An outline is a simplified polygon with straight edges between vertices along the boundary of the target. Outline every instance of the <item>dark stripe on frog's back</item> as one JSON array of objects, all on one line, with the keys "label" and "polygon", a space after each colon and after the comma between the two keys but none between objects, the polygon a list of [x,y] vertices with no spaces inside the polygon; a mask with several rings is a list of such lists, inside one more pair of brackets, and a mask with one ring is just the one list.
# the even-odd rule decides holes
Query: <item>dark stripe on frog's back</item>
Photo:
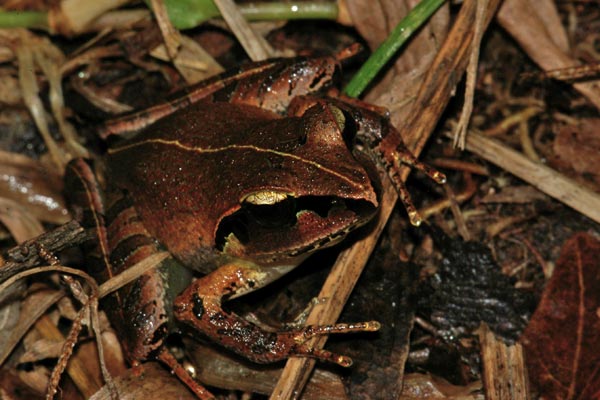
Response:
[{"label": "dark stripe on frog's back", "polygon": [[[144,228],[140,219],[129,196],[120,191],[111,191],[107,197],[108,208],[106,214],[107,228],[109,236],[116,237],[120,239],[113,243],[113,239],[109,241],[110,261],[117,273],[134,265],[146,256],[150,255],[159,251],[156,241],[151,237],[148,231]],[[129,215],[125,219],[123,215]]]},{"label": "dark stripe on frog's back", "polygon": [[288,65],[284,63],[276,63],[267,69],[268,74],[258,74],[247,78],[243,80],[234,80],[226,84],[223,88],[216,91],[212,95],[212,100],[219,102],[230,102],[251,105],[261,107],[263,102],[263,96],[268,93],[272,83],[280,78],[282,73],[287,69]]},{"label": "dark stripe on frog's back", "polygon": [[[256,76],[262,80],[265,75],[272,76],[279,76],[281,70],[292,64],[294,59],[284,58],[279,58],[275,59],[271,59],[260,62],[249,63],[236,68],[230,69],[214,77],[184,89],[174,94],[169,100],[173,101],[177,101],[183,98],[187,94],[193,94],[197,88],[216,84],[223,83],[223,86],[204,98],[203,101],[210,101],[229,102],[231,98],[239,94],[239,83],[244,81],[246,82],[250,81]],[[250,98],[244,97],[243,103],[248,104],[254,104],[261,101],[253,96]]]}]

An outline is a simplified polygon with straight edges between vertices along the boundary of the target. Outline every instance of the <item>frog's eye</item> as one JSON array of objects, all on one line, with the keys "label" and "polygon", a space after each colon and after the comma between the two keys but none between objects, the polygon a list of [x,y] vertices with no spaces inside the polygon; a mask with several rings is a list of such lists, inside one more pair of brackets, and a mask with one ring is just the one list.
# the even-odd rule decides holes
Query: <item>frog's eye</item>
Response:
[{"label": "frog's eye", "polygon": [[256,205],[272,205],[285,200],[288,196],[287,194],[278,192],[270,191],[263,191],[248,195],[247,197],[243,199],[243,202]]},{"label": "frog's eye", "polygon": [[332,113],[341,131],[344,132],[345,128],[346,118],[342,110],[334,105],[328,104],[328,107]]}]

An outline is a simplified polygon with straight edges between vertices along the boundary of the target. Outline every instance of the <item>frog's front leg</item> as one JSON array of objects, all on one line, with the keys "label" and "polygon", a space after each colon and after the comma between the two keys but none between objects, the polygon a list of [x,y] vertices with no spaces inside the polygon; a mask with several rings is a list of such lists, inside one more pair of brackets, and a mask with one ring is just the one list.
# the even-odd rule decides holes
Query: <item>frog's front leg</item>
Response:
[{"label": "frog's front leg", "polygon": [[348,357],[311,347],[305,342],[315,336],[336,333],[375,331],[380,328],[380,324],[375,321],[347,324],[340,324],[321,326],[311,326],[285,331],[274,332],[265,330],[249,322],[237,315],[223,310],[221,306],[222,299],[256,289],[264,284],[267,276],[258,266],[231,263],[223,266],[208,275],[193,282],[175,301],[174,312],[176,318],[236,353],[254,362],[261,363],[270,363],[286,359],[291,356],[304,356],[335,363],[344,366],[351,366],[352,360]]}]

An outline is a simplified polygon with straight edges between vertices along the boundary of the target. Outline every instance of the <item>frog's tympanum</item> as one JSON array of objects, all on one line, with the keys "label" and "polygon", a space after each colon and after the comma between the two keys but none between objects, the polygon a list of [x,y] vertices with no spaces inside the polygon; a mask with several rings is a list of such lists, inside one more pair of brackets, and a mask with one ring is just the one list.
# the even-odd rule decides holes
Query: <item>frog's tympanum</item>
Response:
[{"label": "frog's tympanum", "polygon": [[311,336],[334,332],[371,331],[379,328],[377,321],[308,328],[279,332],[267,331],[221,308],[221,302],[263,287],[291,270],[317,250],[339,243],[349,232],[366,223],[378,210],[377,165],[381,166],[393,180],[414,224],[420,220],[397,173],[402,162],[415,166],[442,183],[443,175],[419,163],[404,147],[400,135],[375,108],[353,100],[331,96],[333,79],[339,68],[339,61],[333,57],[273,60],[251,65],[198,84],[184,97],[117,120],[106,126],[105,134],[139,129],[138,134],[111,147],[104,160],[105,179],[97,179],[90,161],[78,159],[70,162],[66,179],[73,212],[83,225],[95,227],[96,239],[91,256],[95,278],[102,282],[151,255],[165,250],[172,255],[159,266],[106,299],[105,308],[120,337],[127,357],[134,363],[154,358],[164,361],[201,398],[213,398],[182,369],[162,343],[170,333],[187,327],[255,362],[273,362],[292,356],[308,356],[348,366],[352,362],[346,357],[308,347],[304,342]]}]

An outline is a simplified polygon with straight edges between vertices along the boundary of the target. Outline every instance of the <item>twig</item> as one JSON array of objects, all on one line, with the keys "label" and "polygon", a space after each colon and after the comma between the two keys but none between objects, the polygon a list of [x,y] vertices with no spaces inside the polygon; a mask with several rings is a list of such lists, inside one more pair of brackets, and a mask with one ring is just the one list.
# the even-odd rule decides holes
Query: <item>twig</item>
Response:
[{"label": "twig", "polygon": [[475,22],[474,37],[471,48],[471,52],[467,69],[467,73],[464,104],[454,135],[453,146],[464,150],[466,136],[472,112],[477,74],[477,70],[479,59],[481,40],[485,31],[485,17],[489,1],[487,0],[481,0],[477,2],[477,9]]},{"label": "twig", "polygon": [[487,138],[474,132],[469,132],[466,149],[470,151],[524,180],[548,195],[553,197],[583,214],[593,220],[600,223],[600,195],[586,188],[547,166],[530,160],[522,154],[504,145],[493,139]]},{"label": "twig", "polygon": [[273,57],[275,52],[262,36],[255,32],[244,18],[232,0],[215,0],[215,3],[219,9],[224,19],[239,41],[242,46],[253,61],[258,61]]},{"label": "twig", "polygon": [[465,184],[463,189],[458,193],[453,193],[454,199],[446,198],[435,202],[419,210],[419,212],[425,220],[432,215],[439,213],[446,208],[451,207],[452,203],[460,204],[472,197],[476,193],[477,187],[469,172],[465,172],[463,175]]},{"label": "twig", "polygon": [[40,255],[39,250],[41,248],[53,253],[58,253],[66,248],[78,246],[88,240],[92,239],[92,235],[82,228],[78,222],[73,220],[52,230],[38,237],[25,242],[22,244],[7,251],[4,255],[4,263],[0,268],[0,283],[5,281],[13,275],[34,267],[44,262],[44,258]]},{"label": "twig", "polygon": [[486,399],[493,400],[502,400],[506,399],[521,400],[526,400],[530,398],[526,369],[523,352],[522,344],[517,344],[509,346],[496,338],[487,325],[483,324],[479,329],[479,338],[480,342],[483,367],[483,377]]},{"label": "twig", "polygon": [[164,2],[161,0],[151,0],[152,9],[159,27],[167,53],[170,59],[175,59],[181,44],[181,34],[175,29],[170,20]]}]

